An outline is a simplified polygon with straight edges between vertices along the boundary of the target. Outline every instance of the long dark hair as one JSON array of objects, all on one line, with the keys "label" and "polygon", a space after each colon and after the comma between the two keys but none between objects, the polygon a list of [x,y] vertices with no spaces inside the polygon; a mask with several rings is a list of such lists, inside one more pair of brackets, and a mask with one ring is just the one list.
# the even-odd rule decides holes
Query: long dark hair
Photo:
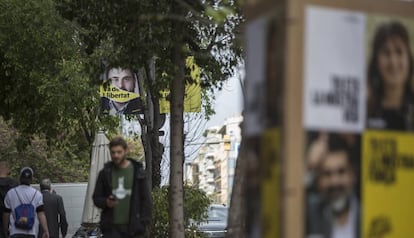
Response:
[{"label": "long dark hair", "polygon": [[[382,24],[378,27],[373,40],[372,47],[372,52],[368,70],[369,95],[368,108],[368,116],[375,116],[381,109],[381,104],[384,94],[384,84],[383,79],[379,71],[378,66],[378,56],[380,51],[384,46],[388,39],[392,37],[397,37],[401,39],[404,43],[408,49],[409,65],[409,70],[408,77],[404,86],[405,90],[403,98],[404,102],[407,102],[412,99],[412,91],[413,63],[413,56],[411,51],[409,35],[407,30],[404,25],[397,21],[393,21],[391,22]],[[401,110],[407,110],[405,107]]]}]

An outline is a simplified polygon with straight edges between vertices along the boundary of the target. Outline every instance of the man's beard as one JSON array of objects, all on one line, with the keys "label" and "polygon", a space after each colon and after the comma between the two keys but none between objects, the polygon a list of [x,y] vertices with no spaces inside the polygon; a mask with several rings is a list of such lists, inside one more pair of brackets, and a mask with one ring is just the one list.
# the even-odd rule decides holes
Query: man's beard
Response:
[{"label": "man's beard", "polygon": [[124,162],[126,159],[125,155],[119,162],[115,164],[117,167],[121,166]]},{"label": "man's beard", "polygon": [[334,215],[334,216],[338,216],[349,210],[350,206],[350,200],[351,200],[349,195],[343,195],[330,202],[330,206],[331,210]]},{"label": "man's beard", "polygon": [[[351,195],[347,192],[346,192],[344,187],[340,186],[341,187],[337,187],[329,189],[328,194],[327,200],[327,204],[334,216],[338,216],[349,210],[351,201]],[[341,194],[334,198],[332,194],[335,190],[337,191],[339,190]]]}]

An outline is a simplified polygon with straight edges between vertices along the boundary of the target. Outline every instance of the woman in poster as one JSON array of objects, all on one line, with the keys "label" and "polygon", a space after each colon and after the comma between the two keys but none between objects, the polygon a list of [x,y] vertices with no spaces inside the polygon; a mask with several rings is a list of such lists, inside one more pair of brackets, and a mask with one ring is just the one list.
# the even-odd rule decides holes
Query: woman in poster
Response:
[{"label": "woman in poster", "polygon": [[409,35],[407,29],[400,22],[392,21],[394,22],[385,23],[379,26],[374,37],[372,47],[372,56],[369,64],[368,75],[369,90],[368,107],[368,128],[408,131],[414,130],[414,113],[413,80],[413,56],[411,51]]}]

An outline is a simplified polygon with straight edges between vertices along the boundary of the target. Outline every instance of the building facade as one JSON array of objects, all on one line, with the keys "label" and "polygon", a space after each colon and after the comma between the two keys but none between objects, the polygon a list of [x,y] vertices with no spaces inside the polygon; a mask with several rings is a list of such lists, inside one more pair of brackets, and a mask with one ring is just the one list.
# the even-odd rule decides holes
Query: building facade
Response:
[{"label": "building facade", "polygon": [[199,151],[198,156],[190,163],[186,163],[186,177],[187,183],[191,184],[205,191],[207,195],[213,199],[213,202],[223,204],[229,205],[234,178],[234,174],[241,138],[241,132],[240,125],[242,121],[242,116],[238,115],[226,119],[223,125],[207,129],[204,134],[205,140]]}]

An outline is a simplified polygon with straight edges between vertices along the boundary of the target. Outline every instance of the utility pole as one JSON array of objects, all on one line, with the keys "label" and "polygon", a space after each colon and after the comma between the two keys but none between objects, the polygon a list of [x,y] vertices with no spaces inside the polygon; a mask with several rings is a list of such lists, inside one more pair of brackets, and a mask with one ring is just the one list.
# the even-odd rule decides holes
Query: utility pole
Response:
[{"label": "utility pole", "polygon": [[151,135],[153,130],[152,127],[153,123],[151,113],[153,105],[151,99],[150,91],[148,90],[145,91],[144,82],[147,77],[145,70],[141,68],[138,72],[138,78],[140,94],[142,98],[145,98],[144,109],[144,119],[138,118],[140,124],[142,129],[142,133],[141,138],[143,145],[145,153],[145,161],[146,167],[145,167],[148,177],[147,179],[149,188],[152,188],[152,156],[153,156],[151,144]]},{"label": "utility pole", "polygon": [[[150,143],[152,150],[152,188],[160,187],[161,183],[161,162],[164,149],[163,144],[159,142],[159,136],[161,136],[160,131],[159,131],[165,122],[165,114],[160,114],[159,98],[156,93],[152,93],[147,100],[152,102],[152,128],[151,133]],[[147,72],[148,78],[148,85],[151,85],[156,80],[155,67],[155,57],[152,57],[148,62],[148,68]]]}]

